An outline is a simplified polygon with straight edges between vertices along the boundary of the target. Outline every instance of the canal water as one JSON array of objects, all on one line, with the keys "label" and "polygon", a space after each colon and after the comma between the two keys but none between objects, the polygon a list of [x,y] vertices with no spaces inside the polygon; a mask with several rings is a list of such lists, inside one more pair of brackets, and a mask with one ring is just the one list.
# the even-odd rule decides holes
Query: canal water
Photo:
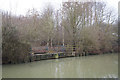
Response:
[{"label": "canal water", "polygon": [[104,54],[100,55],[86,56],[78,57],[64,58],[58,59],[46,60],[38,61],[30,63],[18,64],[7,65],[3,65],[2,70],[3,71],[2,76],[4,78],[117,78],[118,76],[118,54]]}]

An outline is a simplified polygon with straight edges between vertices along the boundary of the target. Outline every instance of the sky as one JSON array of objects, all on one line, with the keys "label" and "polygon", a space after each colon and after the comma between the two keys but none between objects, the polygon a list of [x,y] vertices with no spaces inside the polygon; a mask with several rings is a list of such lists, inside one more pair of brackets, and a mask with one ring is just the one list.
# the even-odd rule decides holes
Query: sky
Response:
[{"label": "sky", "polygon": [[[31,9],[35,8],[36,9],[39,11],[42,11],[49,2],[53,7],[56,11],[58,9],[61,7],[59,6],[63,4],[61,3],[68,0],[0,0],[0,10],[9,11],[10,11],[14,14],[19,15],[25,15],[28,10]],[[107,7],[108,7],[114,10],[116,14],[117,12],[118,14],[118,3],[120,0],[100,0],[98,1],[103,1],[107,3]],[[85,0],[88,1],[92,1],[90,0]],[[94,1],[96,0],[91,0]]]}]

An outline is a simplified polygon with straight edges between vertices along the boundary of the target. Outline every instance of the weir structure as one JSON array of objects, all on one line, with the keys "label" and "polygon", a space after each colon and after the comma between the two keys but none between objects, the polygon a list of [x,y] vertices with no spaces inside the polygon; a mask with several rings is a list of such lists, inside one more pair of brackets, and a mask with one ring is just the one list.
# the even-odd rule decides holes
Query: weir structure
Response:
[{"label": "weir structure", "polygon": [[33,61],[45,60],[48,59],[55,59],[69,57],[84,56],[86,55],[84,54],[79,52],[80,48],[79,46],[67,45],[63,46],[59,46],[51,47],[43,46],[37,47],[33,47],[30,53],[31,57],[30,58],[31,63]]}]

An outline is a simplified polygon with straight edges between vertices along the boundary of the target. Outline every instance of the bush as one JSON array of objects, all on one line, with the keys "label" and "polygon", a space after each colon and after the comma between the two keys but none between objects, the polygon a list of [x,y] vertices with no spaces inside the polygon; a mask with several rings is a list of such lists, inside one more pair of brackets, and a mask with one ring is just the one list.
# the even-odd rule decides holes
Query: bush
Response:
[{"label": "bush", "polygon": [[18,32],[14,26],[12,25],[10,17],[11,16],[5,15],[3,17],[3,21],[2,25],[3,23],[2,28],[2,62],[3,64],[8,63],[12,63],[16,64],[14,63],[28,62],[29,60],[30,45],[26,43],[22,43],[22,41],[20,41]]}]

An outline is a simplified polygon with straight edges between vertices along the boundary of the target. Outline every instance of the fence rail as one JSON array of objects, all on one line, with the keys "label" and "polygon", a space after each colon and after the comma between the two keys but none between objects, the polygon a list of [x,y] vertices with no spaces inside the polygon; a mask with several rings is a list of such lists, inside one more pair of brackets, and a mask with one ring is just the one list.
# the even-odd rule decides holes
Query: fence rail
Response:
[{"label": "fence rail", "polygon": [[32,49],[33,52],[47,52],[51,53],[56,52],[72,52],[74,47],[76,50],[77,51],[81,48],[78,46],[73,47],[72,45],[66,45],[64,46],[58,46],[50,47],[46,46],[34,47]]}]

